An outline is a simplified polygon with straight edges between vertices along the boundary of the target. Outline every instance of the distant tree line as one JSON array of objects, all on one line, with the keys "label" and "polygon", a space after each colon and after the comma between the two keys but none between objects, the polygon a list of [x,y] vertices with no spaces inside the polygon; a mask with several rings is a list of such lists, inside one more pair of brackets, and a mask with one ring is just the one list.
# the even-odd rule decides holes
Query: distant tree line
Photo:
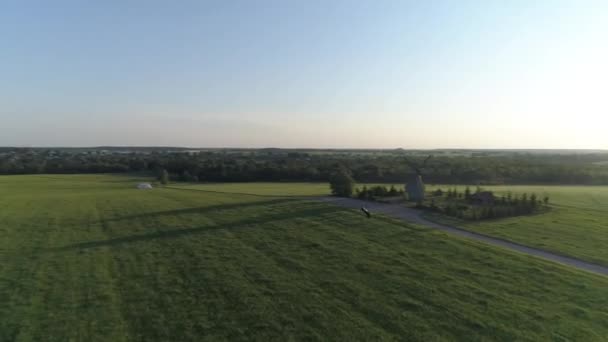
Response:
[{"label": "distant tree line", "polygon": [[[412,171],[404,162],[402,153],[392,152],[366,153],[344,152],[299,152],[270,149],[264,150],[226,151],[221,150],[204,152],[153,150],[143,152],[121,151],[29,149],[18,149],[2,148],[0,152],[0,174],[107,173],[142,172],[157,175],[160,169],[166,169],[172,181],[207,182],[290,181],[329,181],[338,169],[344,168],[355,181],[370,183],[402,183]],[[532,154],[512,153],[494,154],[474,153],[462,154],[435,154],[424,169],[424,181],[430,184],[608,184],[608,153],[573,154]],[[413,154],[412,159],[420,158]]]}]

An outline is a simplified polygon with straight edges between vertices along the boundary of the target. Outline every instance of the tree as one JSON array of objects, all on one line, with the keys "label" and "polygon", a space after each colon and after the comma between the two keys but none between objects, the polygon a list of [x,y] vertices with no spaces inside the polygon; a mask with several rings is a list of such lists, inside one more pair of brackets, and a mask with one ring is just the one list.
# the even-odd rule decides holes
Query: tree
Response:
[{"label": "tree", "polygon": [[352,196],[355,183],[352,177],[348,171],[343,168],[341,168],[331,176],[330,181],[330,187],[333,195],[341,197],[350,197]]},{"label": "tree", "polygon": [[537,197],[535,193],[531,193],[533,194],[530,197],[530,204],[534,209],[537,205]]},{"label": "tree", "polygon": [[166,169],[163,169],[160,174],[159,179],[161,183],[161,184],[166,185],[169,181],[169,175]]},{"label": "tree", "polygon": [[466,200],[469,201],[471,198],[471,191],[469,186],[467,186],[465,190],[465,196],[464,194]]},{"label": "tree", "polygon": [[193,181],[193,177],[188,170],[184,170],[181,176],[181,179],[182,181],[191,182]]},{"label": "tree", "polygon": [[454,216],[455,214],[456,209],[452,204],[448,204],[445,208],[444,210],[446,215],[450,216]]},{"label": "tree", "polygon": [[395,196],[398,195],[398,192],[394,185],[391,185],[389,192],[390,197],[391,196]]},{"label": "tree", "polygon": [[494,207],[490,207],[492,206],[488,207],[487,216],[489,218],[495,218],[495,214]]},{"label": "tree", "polygon": [[366,186],[364,185],[362,189],[358,193],[358,198],[363,199],[367,199],[368,195],[368,190]]},{"label": "tree", "polygon": [[372,188],[372,192],[374,196],[382,197],[386,197],[389,192],[385,186],[376,186]]},{"label": "tree", "polygon": [[549,203],[549,197],[547,196],[546,195],[543,199],[543,201],[546,207]]}]

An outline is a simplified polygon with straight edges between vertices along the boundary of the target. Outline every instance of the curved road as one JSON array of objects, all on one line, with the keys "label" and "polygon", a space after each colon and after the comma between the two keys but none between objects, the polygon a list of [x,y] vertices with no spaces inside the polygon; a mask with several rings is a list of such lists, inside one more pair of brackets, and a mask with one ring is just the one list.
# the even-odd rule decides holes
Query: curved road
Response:
[{"label": "curved road", "polygon": [[486,235],[469,231],[452,226],[436,223],[423,218],[419,210],[404,207],[403,205],[372,202],[349,198],[327,197],[320,197],[321,201],[334,204],[339,206],[351,208],[357,208],[365,207],[373,213],[380,213],[403,220],[437,229],[459,236],[483,242],[488,244],[505,248],[573,267],[582,270],[603,275],[608,276],[608,267],[595,264],[574,258],[560,255],[539,249],[525,246],[498,238],[491,237]]}]

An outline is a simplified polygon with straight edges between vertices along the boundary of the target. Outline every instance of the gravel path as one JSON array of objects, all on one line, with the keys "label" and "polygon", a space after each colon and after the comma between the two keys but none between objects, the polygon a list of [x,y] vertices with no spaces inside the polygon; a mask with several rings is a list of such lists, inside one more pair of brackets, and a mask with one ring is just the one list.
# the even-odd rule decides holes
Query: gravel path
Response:
[{"label": "gravel path", "polygon": [[566,265],[582,270],[608,276],[608,267],[603,266],[591,263],[574,258],[561,255],[535,248],[529,247],[501,239],[488,236],[483,234],[471,232],[457,227],[436,223],[423,218],[420,211],[415,209],[406,208],[402,205],[370,202],[349,198],[327,197],[321,197],[319,200],[341,206],[351,208],[357,208],[366,207],[372,214],[377,213],[381,213],[392,217],[444,231],[449,233],[501,247]]}]

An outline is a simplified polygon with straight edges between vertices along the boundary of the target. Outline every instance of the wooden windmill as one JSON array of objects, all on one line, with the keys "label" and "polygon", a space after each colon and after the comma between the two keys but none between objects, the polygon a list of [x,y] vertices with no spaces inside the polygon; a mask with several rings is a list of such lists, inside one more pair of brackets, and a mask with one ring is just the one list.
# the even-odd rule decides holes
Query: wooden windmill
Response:
[{"label": "wooden windmill", "polygon": [[425,188],[424,183],[422,178],[423,176],[422,171],[426,165],[427,161],[433,156],[429,155],[423,162],[421,166],[404,156],[404,158],[409,167],[415,171],[415,174],[411,176],[405,186],[406,191],[408,195],[408,200],[416,202],[420,204],[424,200],[425,196]]}]

